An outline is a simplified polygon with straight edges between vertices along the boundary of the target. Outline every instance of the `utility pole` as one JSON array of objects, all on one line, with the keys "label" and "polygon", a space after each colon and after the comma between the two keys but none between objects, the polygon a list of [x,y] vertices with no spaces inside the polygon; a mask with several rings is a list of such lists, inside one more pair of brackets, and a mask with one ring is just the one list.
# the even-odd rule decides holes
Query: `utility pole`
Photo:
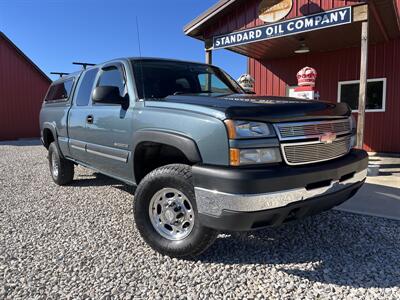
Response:
[{"label": "utility pole", "polygon": [[213,43],[211,39],[206,39],[204,43],[205,49],[205,60],[206,64],[212,64],[212,55]]},{"label": "utility pole", "polygon": [[368,33],[369,21],[367,15],[367,20],[362,22],[361,39],[361,52],[360,75],[359,93],[358,110],[357,135],[357,147],[362,149],[364,142],[364,138],[365,116],[365,112],[367,93],[367,87],[368,65]]}]

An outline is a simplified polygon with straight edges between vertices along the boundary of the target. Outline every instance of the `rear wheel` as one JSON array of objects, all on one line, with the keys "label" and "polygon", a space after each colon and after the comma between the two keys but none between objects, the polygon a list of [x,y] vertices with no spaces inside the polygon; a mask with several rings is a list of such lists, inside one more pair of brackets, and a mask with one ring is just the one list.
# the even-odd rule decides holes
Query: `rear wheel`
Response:
[{"label": "rear wheel", "polygon": [[154,249],[162,254],[174,257],[188,257],[198,255],[207,249],[214,241],[217,235],[217,231],[205,227],[200,224],[198,220],[194,191],[191,174],[191,167],[187,165],[178,164],[174,164],[158,168],[147,175],[140,183],[135,193],[134,210],[135,223],[143,239]]},{"label": "rear wheel", "polygon": [[59,185],[65,185],[69,183],[73,180],[74,172],[74,165],[72,162],[61,157],[55,142],[52,142],[49,147],[48,153],[49,165],[52,178],[55,183]]}]

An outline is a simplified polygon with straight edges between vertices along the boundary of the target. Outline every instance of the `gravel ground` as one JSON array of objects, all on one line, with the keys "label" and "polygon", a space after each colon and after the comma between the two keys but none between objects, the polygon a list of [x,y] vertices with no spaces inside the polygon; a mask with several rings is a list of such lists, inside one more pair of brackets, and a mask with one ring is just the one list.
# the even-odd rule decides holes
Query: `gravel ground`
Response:
[{"label": "gravel ground", "polygon": [[158,299],[162,298],[203,299],[213,298],[324,299],[400,299],[400,222],[396,221],[332,211],[298,222],[290,223],[274,229],[268,229],[250,233],[221,234],[214,245],[204,254],[195,260],[179,260],[159,255],[146,246],[139,236],[133,224],[132,210],[133,190],[118,182],[79,167],[76,171],[76,179],[71,186],[58,187],[51,181],[44,149],[40,146],[30,146],[0,145],[0,299],[66,299]]}]

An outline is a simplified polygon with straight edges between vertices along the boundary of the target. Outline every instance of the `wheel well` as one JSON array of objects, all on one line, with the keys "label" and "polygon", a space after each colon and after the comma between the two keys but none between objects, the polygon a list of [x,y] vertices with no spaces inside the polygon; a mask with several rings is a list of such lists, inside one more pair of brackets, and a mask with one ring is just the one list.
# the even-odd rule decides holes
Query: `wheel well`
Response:
[{"label": "wheel well", "polygon": [[44,146],[48,149],[51,143],[55,141],[54,135],[53,134],[51,130],[47,128],[46,127],[43,131],[43,140]]},{"label": "wheel well", "polygon": [[194,163],[187,158],[182,151],[175,147],[168,145],[159,143],[151,142],[142,142],[135,147],[134,158],[134,172],[136,183],[137,184],[150,172],[159,167],[175,163],[187,164],[188,165],[193,165]]}]

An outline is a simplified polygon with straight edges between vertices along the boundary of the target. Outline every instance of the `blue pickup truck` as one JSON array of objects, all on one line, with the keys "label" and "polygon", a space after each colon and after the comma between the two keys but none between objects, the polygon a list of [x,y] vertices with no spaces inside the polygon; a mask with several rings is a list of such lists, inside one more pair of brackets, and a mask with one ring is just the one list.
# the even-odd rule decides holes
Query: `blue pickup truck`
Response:
[{"label": "blue pickup truck", "polygon": [[137,187],[134,198],[134,221],[143,239],[156,251],[173,257],[196,256],[212,245],[219,231],[235,231],[250,230],[277,225],[330,209],[352,197],[364,183],[368,159],[366,151],[353,148],[355,144],[355,124],[348,106],[342,103],[335,104],[283,97],[259,96],[248,94],[224,71],[212,65],[154,58],[123,58],[96,65],[76,73],[67,75],[52,83],[44,100],[40,115],[40,124],[43,145],[47,148],[51,175],[56,184],[65,185],[73,181],[75,165],[81,165]]}]

